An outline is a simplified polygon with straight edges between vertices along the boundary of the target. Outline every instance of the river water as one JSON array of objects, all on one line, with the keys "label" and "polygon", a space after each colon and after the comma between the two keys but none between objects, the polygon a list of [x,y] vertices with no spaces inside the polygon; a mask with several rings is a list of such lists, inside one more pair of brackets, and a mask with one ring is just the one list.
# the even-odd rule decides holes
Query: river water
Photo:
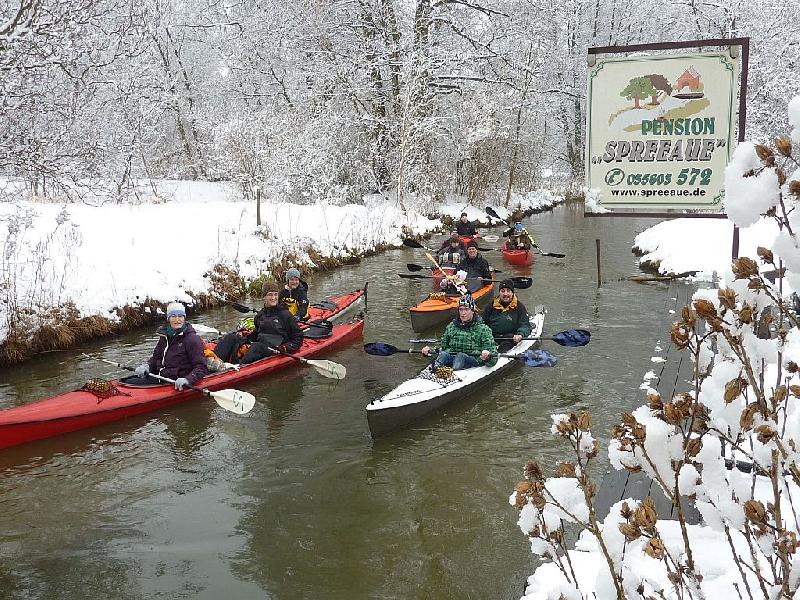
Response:
[{"label": "river water", "polygon": [[[640,384],[658,340],[668,340],[668,309],[674,308],[674,287],[625,281],[638,270],[630,248],[635,235],[654,222],[630,219],[583,219],[582,205],[569,205],[528,218],[526,225],[544,250],[567,253],[565,259],[539,257],[533,268],[534,286],[519,295],[530,309],[539,304],[547,306],[546,333],[577,327],[592,330],[593,340],[586,348],[544,347],[557,354],[560,363],[551,369],[519,367],[491,389],[379,441],[370,439],[364,406],[420,369],[419,356],[368,357],[357,342],[323,357],[347,365],[347,379],[336,383],[300,366],[241,386],[259,399],[249,415],[235,416],[205,399],[83,431],[0,451],[0,598],[385,598],[518,598],[535,563],[507,500],[528,459],[535,458],[548,468],[570,457],[549,431],[551,413],[591,410],[596,434],[604,443],[618,415],[641,402]],[[311,278],[312,301],[371,282],[364,341],[385,341],[404,347],[412,336],[407,308],[429,289],[428,283],[398,279],[407,262],[425,263],[421,252],[402,248]],[[22,404],[81,386],[90,377],[119,375],[113,368],[81,358],[80,349],[134,365],[146,359],[156,340],[152,329],[87,344],[77,351],[50,354],[0,373],[0,408]],[[223,308],[199,315],[196,321],[225,330],[238,322],[239,314]],[[594,239],[601,238],[603,286],[597,289]],[[514,271],[494,252],[486,254],[491,263],[510,274]]]}]

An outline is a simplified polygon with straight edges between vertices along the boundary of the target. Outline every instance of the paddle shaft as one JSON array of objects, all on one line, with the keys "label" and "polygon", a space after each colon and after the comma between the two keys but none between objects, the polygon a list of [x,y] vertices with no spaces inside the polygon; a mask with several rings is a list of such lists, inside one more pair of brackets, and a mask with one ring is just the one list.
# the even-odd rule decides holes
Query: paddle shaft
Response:
[{"label": "paddle shaft", "polygon": [[454,275],[450,275],[445,272],[430,252],[426,252],[425,255],[435,266],[442,274],[443,278],[445,278],[452,283],[457,290],[462,294],[466,293],[467,289],[463,284],[459,283],[459,279]]},{"label": "paddle shaft", "polygon": [[[106,363],[131,372],[136,372],[136,369],[132,367],[106,359],[92,356],[84,353],[83,356],[104,362]],[[174,384],[175,380],[159,375],[148,372],[148,376],[161,381]],[[201,388],[187,384],[185,387],[195,391],[197,391],[209,396],[213,393],[206,388]]]},{"label": "paddle shaft", "polygon": [[[489,358],[494,357],[512,358],[521,359],[523,358],[522,355],[509,354],[503,353],[489,353]],[[408,350],[397,349],[397,353],[421,354],[425,355],[421,350],[409,348]],[[480,357],[480,354],[464,353],[470,356],[476,357]],[[442,350],[437,350],[436,353],[432,352],[431,355],[437,354]]]}]

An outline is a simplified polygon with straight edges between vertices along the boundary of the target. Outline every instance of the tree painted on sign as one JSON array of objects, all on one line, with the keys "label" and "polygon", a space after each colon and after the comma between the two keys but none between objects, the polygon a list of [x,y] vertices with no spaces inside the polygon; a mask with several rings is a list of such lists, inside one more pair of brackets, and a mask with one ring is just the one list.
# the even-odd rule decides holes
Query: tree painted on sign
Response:
[{"label": "tree painted on sign", "polygon": [[634,108],[638,109],[641,108],[640,103],[641,101],[649,96],[653,96],[657,94],[657,91],[648,77],[640,77],[631,79],[628,85],[620,94],[621,96],[634,101]]},{"label": "tree painted on sign", "polygon": [[654,91],[651,95],[651,103],[656,106],[659,102],[658,101],[659,92],[664,92],[667,96],[671,94],[673,90],[673,88],[669,81],[662,74],[652,74],[645,76],[652,84]]}]

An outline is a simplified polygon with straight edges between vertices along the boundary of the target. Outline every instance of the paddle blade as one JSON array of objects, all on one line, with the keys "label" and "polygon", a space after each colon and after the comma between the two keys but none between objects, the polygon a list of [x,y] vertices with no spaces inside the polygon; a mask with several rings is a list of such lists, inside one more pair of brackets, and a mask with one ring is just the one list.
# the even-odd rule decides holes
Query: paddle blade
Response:
[{"label": "paddle blade", "polygon": [[487,206],[485,209],[486,214],[487,214],[492,217],[498,219],[503,220],[498,214],[492,207]]},{"label": "paddle blade", "polygon": [[492,243],[499,241],[499,236],[495,235],[487,235],[482,237],[483,240],[487,242]]},{"label": "paddle blade", "polygon": [[424,266],[412,263],[407,263],[406,265],[408,270],[411,271],[420,271],[429,268]]},{"label": "paddle blade", "polygon": [[416,339],[411,339],[410,338],[409,343],[419,343],[434,344],[439,342],[439,339],[433,338],[414,338]]},{"label": "paddle blade", "polygon": [[255,404],[255,397],[249,393],[234,389],[225,389],[223,390],[209,392],[219,406],[226,410],[239,414],[245,414],[251,411]]},{"label": "paddle blade", "polygon": [[590,342],[591,334],[589,331],[581,329],[569,329],[555,334],[552,338],[555,342],[563,346],[572,347],[585,346]]},{"label": "paddle blade", "polygon": [[196,323],[192,323],[192,327],[198,334],[209,333],[213,334],[222,335],[222,332],[214,328],[210,327],[200,324]]},{"label": "paddle blade", "polygon": [[346,370],[345,366],[335,362],[327,360],[307,360],[306,362],[322,375],[328,378],[340,380],[344,379],[346,376]]},{"label": "paddle blade", "polygon": [[[399,278],[410,279],[419,279],[426,278],[426,277],[425,275],[414,273],[398,273]],[[432,276],[427,276],[428,277],[430,278]]]},{"label": "paddle blade", "polygon": [[418,248],[416,249],[425,248],[422,244],[415,240],[410,238],[407,238],[402,241],[403,245],[413,248]]},{"label": "paddle blade", "polygon": [[514,285],[516,289],[529,289],[532,285],[532,278],[528,277],[514,277],[513,279]]},{"label": "paddle blade", "polygon": [[557,357],[549,352],[542,350],[528,350],[519,357],[527,366],[534,367],[551,367],[556,365],[557,361]]},{"label": "paddle blade", "polygon": [[378,356],[390,356],[398,352],[398,348],[389,344],[379,342],[375,343],[368,343],[364,345],[364,351],[368,354]]},{"label": "paddle blade", "polygon": [[231,302],[230,305],[236,310],[243,313],[258,312],[257,310],[251,308],[241,304],[235,302]]}]

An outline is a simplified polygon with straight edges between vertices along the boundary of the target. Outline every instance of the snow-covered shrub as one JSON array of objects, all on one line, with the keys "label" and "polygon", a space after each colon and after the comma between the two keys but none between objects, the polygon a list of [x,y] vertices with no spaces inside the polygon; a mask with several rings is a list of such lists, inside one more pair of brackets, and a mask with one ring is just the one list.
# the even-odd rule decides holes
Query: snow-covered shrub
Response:
[{"label": "snow-covered shrub", "polygon": [[[791,291],[800,289],[800,166],[797,140],[782,135],[771,144],[740,144],[726,172],[726,208],[731,219],[742,226],[755,222],[763,214],[774,219],[781,231],[771,248],[758,247],[757,257],[736,258],[716,289],[699,289],[671,328],[671,343],[693,357],[693,386],[666,399],[649,388],[646,404],[625,415],[613,431],[608,454],[613,468],[645,472],[662,490],[678,517],[677,521],[658,521],[652,500],[617,502],[607,516],[596,515],[594,504],[596,485],[587,474],[587,467],[597,452],[588,415],[554,415],[553,432],[569,442],[576,460],[560,465],[557,478],[545,478],[537,464],[530,462],[510,501],[520,510],[519,526],[530,539],[533,553],[550,559],[558,568],[551,580],[533,576],[539,597],[657,598],[796,598],[800,587],[800,558],[798,551],[800,472],[800,320],[790,300]],[[576,523],[584,532],[575,550],[567,551],[563,542],[566,523]],[[703,519],[702,525],[688,525],[680,498],[692,498]],[[605,565],[593,577],[574,565],[587,552],[595,556],[594,565]],[[796,133],[800,126],[800,97],[790,103],[790,122]]]}]

